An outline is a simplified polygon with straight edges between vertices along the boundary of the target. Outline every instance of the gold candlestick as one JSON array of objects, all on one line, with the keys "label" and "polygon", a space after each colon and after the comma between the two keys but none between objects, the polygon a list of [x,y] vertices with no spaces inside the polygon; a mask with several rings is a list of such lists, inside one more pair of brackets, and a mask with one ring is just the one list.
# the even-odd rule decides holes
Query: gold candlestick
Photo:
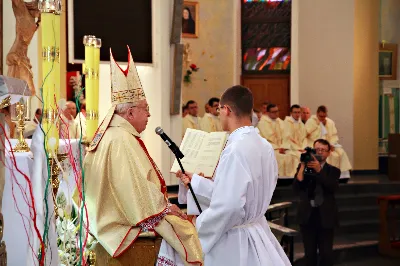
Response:
[{"label": "gold candlestick", "polygon": [[56,161],[61,162],[65,160],[67,157],[67,153],[63,153],[61,154],[57,154],[57,160],[55,158],[49,157],[48,159],[50,167],[51,175],[51,182],[53,190],[53,196],[54,208],[55,216],[57,219],[58,215],[58,208],[56,200],[57,195],[60,183],[60,182],[58,177],[61,172],[61,170]]},{"label": "gold candlestick", "polygon": [[13,152],[29,152],[30,150],[29,146],[27,144],[23,135],[25,127],[25,105],[18,102],[16,107],[18,123],[17,125],[18,133],[18,142],[14,148],[13,147]]}]

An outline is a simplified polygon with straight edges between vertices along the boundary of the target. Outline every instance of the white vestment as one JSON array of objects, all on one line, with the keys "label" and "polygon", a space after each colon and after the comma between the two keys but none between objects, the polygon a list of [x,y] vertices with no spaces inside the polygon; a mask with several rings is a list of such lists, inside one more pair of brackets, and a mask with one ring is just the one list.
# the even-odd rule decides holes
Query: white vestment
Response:
[{"label": "white vestment", "polygon": [[[205,257],[204,264],[208,266],[232,265],[245,266],[270,266],[291,265],[281,246],[271,231],[264,215],[268,209],[278,178],[278,169],[273,148],[267,141],[260,136],[254,127],[242,127],[233,132],[228,139],[227,145],[221,155],[219,163],[215,173],[214,182],[194,174],[191,183],[194,191],[201,205],[203,212],[197,217],[196,225]],[[188,193],[187,202],[188,214],[198,214],[197,208],[190,193]],[[180,201],[184,201],[184,197],[181,197]]]}]

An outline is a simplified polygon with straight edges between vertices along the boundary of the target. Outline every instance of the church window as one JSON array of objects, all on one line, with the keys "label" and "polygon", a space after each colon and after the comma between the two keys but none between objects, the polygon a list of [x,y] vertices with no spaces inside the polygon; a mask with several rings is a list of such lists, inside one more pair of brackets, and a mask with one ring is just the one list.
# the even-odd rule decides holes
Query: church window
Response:
[{"label": "church window", "polygon": [[291,30],[291,0],[242,0],[242,7],[242,63],[243,73],[251,74],[252,73],[290,73],[290,66],[291,58],[290,54]]}]

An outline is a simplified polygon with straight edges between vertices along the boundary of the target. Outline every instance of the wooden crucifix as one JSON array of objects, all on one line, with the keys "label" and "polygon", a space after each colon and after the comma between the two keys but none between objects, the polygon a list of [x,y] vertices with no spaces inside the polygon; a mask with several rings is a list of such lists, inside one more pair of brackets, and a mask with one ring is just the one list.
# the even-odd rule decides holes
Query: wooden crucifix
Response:
[{"label": "wooden crucifix", "polygon": [[16,38],[8,54],[7,55],[6,62],[8,66],[7,76],[25,80],[27,83],[32,95],[35,95],[35,88],[33,80],[32,66],[27,55],[29,45],[35,33],[39,26],[40,20],[40,12],[38,8],[38,1],[26,2],[22,0],[12,0],[12,7],[16,20]]}]

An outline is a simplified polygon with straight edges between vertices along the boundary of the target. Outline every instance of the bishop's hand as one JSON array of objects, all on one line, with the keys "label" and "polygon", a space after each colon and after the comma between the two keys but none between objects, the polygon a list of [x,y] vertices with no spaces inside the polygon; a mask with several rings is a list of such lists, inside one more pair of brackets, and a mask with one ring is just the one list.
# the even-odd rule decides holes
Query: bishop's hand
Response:
[{"label": "bishop's hand", "polygon": [[173,204],[170,207],[170,213],[168,214],[173,215],[174,215],[183,219],[187,219],[187,215],[181,211],[177,205]]}]

